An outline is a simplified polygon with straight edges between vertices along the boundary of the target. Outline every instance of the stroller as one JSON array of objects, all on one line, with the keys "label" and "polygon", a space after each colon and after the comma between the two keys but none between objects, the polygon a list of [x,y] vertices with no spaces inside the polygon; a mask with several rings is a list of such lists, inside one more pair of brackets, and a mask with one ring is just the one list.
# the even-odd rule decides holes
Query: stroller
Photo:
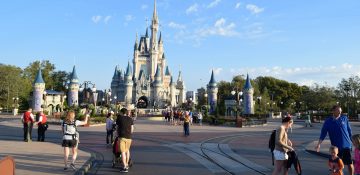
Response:
[{"label": "stroller", "polygon": [[[122,160],[121,151],[120,153],[119,137],[116,137],[113,143],[113,153],[112,168],[114,168],[117,166],[115,165],[120,165],[120,167],[123,167]],[[133,163],[132,159],[130,157],[129,162],[129,167],[132,167]]]}]

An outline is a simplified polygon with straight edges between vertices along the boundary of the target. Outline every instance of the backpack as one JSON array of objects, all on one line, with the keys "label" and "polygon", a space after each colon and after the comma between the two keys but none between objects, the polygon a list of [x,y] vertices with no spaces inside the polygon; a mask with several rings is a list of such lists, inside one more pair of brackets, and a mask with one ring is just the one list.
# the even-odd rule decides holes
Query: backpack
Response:
[{"label": "backpack", "polygon": [[268,147],[272,155],[272,165],[274,165],[274,157],[273,152],[275,148],[275,144],[276,130],[273,130],[270,136],[269,140]]},{"label": "backpack", "polygon": [[70,123],[66,123],[64,121],[62,125],[64,129],[64,133],[62,134],[67,135],[71,135],[73,140],[77,140],[78,136],[77,128],[75,122]]}]

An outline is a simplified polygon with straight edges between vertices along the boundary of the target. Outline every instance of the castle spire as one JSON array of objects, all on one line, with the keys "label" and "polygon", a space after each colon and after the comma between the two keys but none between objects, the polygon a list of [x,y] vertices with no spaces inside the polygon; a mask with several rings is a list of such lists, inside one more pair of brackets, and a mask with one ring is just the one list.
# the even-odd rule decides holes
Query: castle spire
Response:
[{"label": "castle spire", "polygon": [[76,80],[78,80],[78,76],[77,75],[75,65],[73,66],[73,70],[71,74],[71,81]]},{"label": "castle spire", "polygon": [[209,82],[210,85],[215,84],[216,84],[216,82],[214,76],[214,71],[212,70],[211,78]]},{"label": "castle spire", "polygon": [[134,51],[138,49],[138,34],[136,32],[136,38],[134,46]]},{"label": "castle spire", "polygon": [[128,61],[127,69],[125,75],[127,78],[128,76],[131,77],[132,75],[131,66],[130,65],[130,61]]},{"label": "castle spire", "polygon": [[154,0],[154,9],[153,16],[153,20],[156,20],[157,22],[158,18],[156,8],[156,0]]},{"label": "castle spire", "polygon": [[248,73],[247,75],[246,82],[244,88],[245,89],[251,89],[252,87],[250,79]]},{"label": "castle spire", "polygon": [[40,67],[39,69],[35,79],[34,84],[37,83],[45,83],[42,77],[42,72]]}]

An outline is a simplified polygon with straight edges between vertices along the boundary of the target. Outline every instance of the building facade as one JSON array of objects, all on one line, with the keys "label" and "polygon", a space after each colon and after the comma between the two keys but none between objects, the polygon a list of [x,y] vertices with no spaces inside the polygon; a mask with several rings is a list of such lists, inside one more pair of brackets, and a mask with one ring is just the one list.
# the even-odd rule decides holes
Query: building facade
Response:
[{"label": "building facade", "polygon": [[125,71],[124,71],[116,67],[111,84],[111,96],[126,104],[134,104],[142,108],[151,107],[155,106],[160,107],[170,106],[174,107],[180,105],[185,102],[186,88],[180,70],[176,81],[175,82],[167,64],[161,32],[159,32],[159,22],[156,7],[156,1],[154,1],[154,8],[152,20],[150,28],[150,37],[148,28],[146,28],[146,32],[138,41],[138,36],[136,33],[133,56],[132,66],[129,61]]}]

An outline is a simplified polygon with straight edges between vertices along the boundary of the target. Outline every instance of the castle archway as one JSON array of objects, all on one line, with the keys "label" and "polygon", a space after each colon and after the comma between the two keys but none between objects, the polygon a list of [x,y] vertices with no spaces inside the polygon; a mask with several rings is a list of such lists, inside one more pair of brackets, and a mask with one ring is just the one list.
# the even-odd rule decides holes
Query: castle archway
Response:
[{"label": "castle archway", "polygon": [[141,96],[137,101],[137,105],[136,103],[137,108],[147,108],[148,106],[148,98],[145,96]]}]

